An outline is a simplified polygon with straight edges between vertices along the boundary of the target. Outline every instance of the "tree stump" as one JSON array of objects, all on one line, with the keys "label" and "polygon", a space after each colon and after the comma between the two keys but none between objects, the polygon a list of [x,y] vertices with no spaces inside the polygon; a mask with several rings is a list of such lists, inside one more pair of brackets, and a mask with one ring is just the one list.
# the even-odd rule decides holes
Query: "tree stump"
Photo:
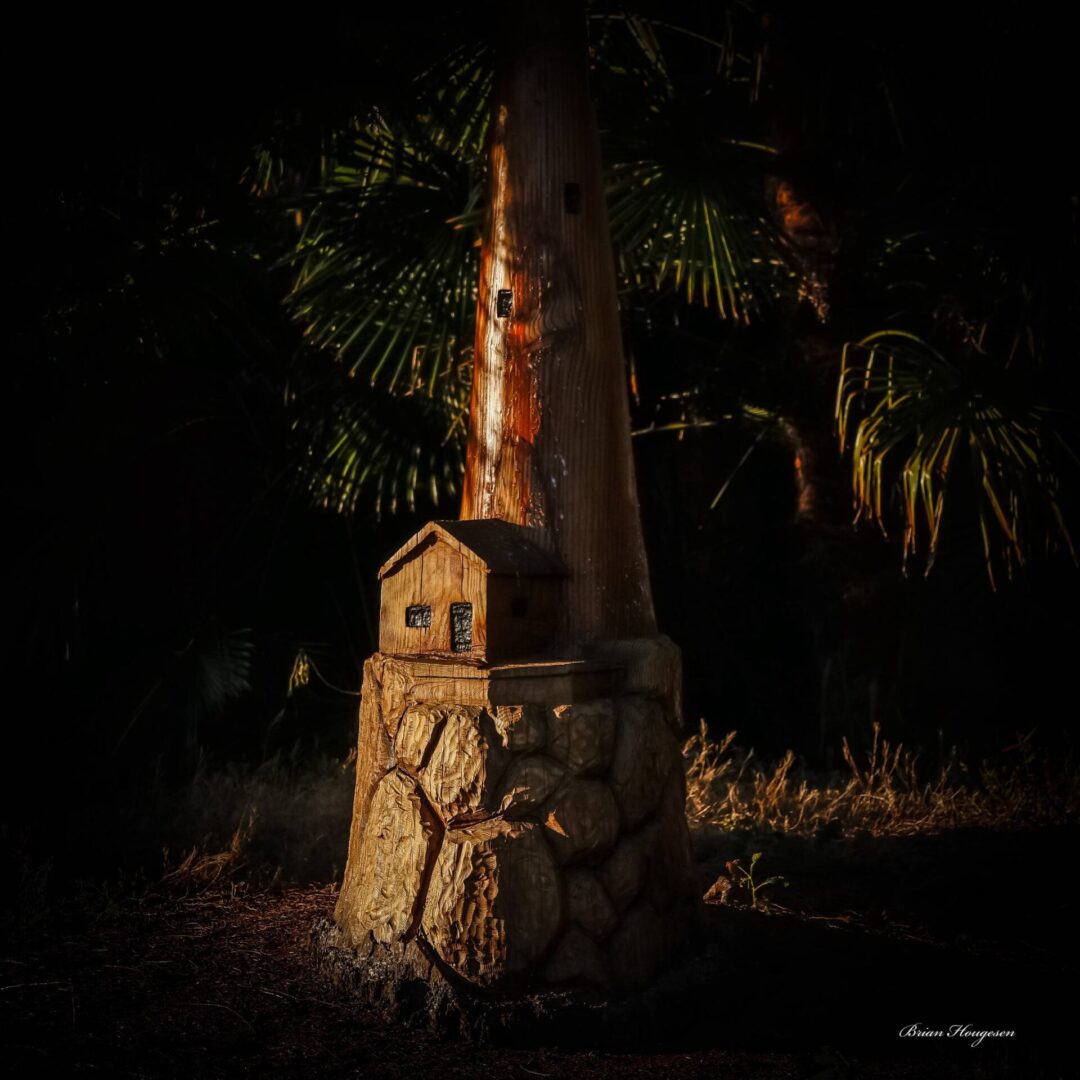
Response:
[{"label": "tree stump", "polygon": [[332,927],[323,932],[323,942],[352,958],[353,982],[366,998],[388,1006],[431,1010],[447,998],[506,999],[548,992],[599,1000],[631,994],[648,986],[686,943],[701,901],[695,886],[685,804],[685,776],[678,738],[678,649],[663,637],[599,644],[592,659],[483,668],[377,653],[365,662],[353,822],[345,876]]}]

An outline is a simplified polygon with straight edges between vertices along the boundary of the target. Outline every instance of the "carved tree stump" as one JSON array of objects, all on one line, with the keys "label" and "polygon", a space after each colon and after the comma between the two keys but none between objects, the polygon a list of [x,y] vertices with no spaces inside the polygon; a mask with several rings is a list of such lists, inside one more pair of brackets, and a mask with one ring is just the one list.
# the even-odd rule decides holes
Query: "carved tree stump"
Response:
[{"label": "carved tree stump", "polygon": [[[456,675],[452,664],[442,679],[432,677],[432,663],[374,654],[365,664],[353,830],[344,884],[335,913],[337,943],[357,958],[367,997],[395,1001],[421,985],[485,998],[563,991],[614,997],[648,986],[684,942],[701,899],[696,894],[684,804],[685,778],[677,735],[678,718],[670,687],[677,683],[678,652],[665,638],[612,645],[607,661],[515,666]],[[618,662],[636,652],[635,678],[619,680]]]},{"label": "carved tree stump", "polygon": [[498,69],[489,134],[489,186],[481,258],[471,414],[461,522],[430,522],[381,567],[380,651],[365,663],[355,804],[347,870],[327,943],[352,960],[348,978],[369,997],[434,1013],[449,997],[505,1001],[539,993],[605,1001],[648,987],[684,941],[698,908],[684,808],[685,780],[678,742],[680,677],[678,649],[657,633],[634,478],[616,282],[595,122],[589,94],[586,13],[582,0],[547,0],[501,12]]}]

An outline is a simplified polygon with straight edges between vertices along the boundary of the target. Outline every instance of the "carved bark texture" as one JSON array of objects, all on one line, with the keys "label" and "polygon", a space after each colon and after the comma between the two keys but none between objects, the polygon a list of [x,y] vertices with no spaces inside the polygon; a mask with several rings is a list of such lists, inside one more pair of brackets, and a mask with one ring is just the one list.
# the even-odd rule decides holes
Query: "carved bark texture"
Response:
[{"label": "carved bark texture", "polygon": [[641,692],[580,701],[503,707],[416,699],[417,695],[452,698],[457,684],[452,676],[436,695],[429,665],[376,654],[365,666],[356,803],[349,861],[335,916],[342,938],[366,963],[367,978],[375,983],[421,979],[424,966],[458,989],[519,994],[546,988],[608,993],[633,990],[649,983],[683,936],[687,913],[696,901],[685,812],[685,782],[675,734],[664,719],[671,700]]},{"label": "carved bark texture", "polygon": [[[616,285],[593,108],[589,95],[584,8],[581,3],[551,0],[501,13],[504,31],[490,133],[488,209],[481,258],[472,407],[461,518],[497,518],[534,528],[539,541],[559,556],[573,575],[563,584],[560,636],[565,644],[656,633],[635,483]],[[499,315],[498,296],[510,291],[510,314]]]}]

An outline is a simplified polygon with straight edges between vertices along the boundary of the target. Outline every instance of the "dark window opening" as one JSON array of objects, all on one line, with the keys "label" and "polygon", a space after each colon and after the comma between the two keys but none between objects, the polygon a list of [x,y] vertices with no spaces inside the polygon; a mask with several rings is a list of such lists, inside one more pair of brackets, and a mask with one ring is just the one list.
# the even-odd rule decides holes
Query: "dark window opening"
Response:
[{"label": "dark window opening", "polygon": [[431,607],[427,605],[411,605],[406,607],[405,618],[405,623],[407,627],[414,628],[430,628],[432,621]]},{"label": "dark window opening", "polygon": [[473,612],[471,603],[455,603],[450,606],[451,638],[451,647],[453,652],[463,652],[471,650],[473,642],[472,631],[472,618]]},{"label": "dark window opening", "polygon": [[564,185],[564,209],[567,214],[580,214],[582,205],[580,184],[573,182],[569,182]]},{"label": "dark window opening", "polygon": [[505,318],[511,316],[512,306],[512,290],[508,289],[500,289],[497,293],[496,315],[500,318]]},{"label": "dark window opening", "polygon": [[528,614],[529,602],[528,597],[516,597],[511,600],[510,612],[513,617],[523,617]]}]

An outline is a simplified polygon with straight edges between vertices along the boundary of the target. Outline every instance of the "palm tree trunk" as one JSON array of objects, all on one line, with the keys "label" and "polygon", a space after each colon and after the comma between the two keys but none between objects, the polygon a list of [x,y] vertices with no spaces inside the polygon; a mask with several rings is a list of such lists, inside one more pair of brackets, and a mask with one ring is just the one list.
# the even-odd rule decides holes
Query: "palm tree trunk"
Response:
[{"label": "palm tree trunk", "polygon": [[544,544],[559,554],[572,573],[563,605],[563,630],[567,643],[655,634],[655,622],[635,482],[616,285],[596,127],[589,91],[585,18],[581,3],[564,0],[507,10],[490,136],[489,200],[482,252],[471,421],[461,518],[499,518],[534,528]]}]

